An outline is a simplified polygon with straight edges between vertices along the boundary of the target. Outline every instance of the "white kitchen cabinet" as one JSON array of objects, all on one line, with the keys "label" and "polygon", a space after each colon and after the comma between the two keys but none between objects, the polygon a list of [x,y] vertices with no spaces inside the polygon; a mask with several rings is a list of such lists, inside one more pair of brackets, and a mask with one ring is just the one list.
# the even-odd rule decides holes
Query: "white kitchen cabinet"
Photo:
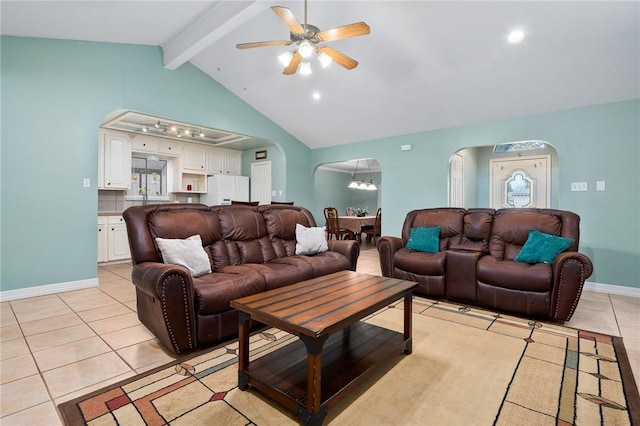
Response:
[{"label": "white kitchen cabinet", "polygon": [[208,175],[219,174],[223,174],[225,166],[225,157],[224,150],[218,148],[212,147],[206,147],[206,170]]},{"label": "white kitchen cabinet", "polygon": [[131,258],[126,225],[122,216],[107,216],[107,245],[108,247],[107,260],[111,261],[128,259]]},{"label": "white kitchen cabinet", "polygon": [[242,151],[212,147],[206,147],[206,170],[208,175],[218,174],[241,175],[242,159]]},{"label": "white kitchen cabinet", "polygon": [[158,142],[157,138],[150,137],[141,135],[135,135],[132,139],[132,151],[136,152],[157,153],[158,149]]},{"label": "white kitchen cabinet", "polygon": [[172,140],[166,139],[160,139],[158,142],[158,154],[164,154],[170,156],[177,156],[181,154],[181,145],[179,141]]},{"label": "white kitchen cabinet", "polygon": [[241,175],[242,161],[242,152],[234,150],[225,150],[225,173],[231,175]]},{"label": "white kitchen cabinet", "polygon": [[97,262],[104,262],[108,261],[108,249],[107,226],[107,217],[103,216],[98,216],[97,227]]},{"label": "white kitchen cabinet", "polygon": [[194,143],[182,143],[181,161],[181,168],[184,170],[196,171],[206,173],[206,164],[205,145]]},{"label": "white kitchen cabinet", "polygon": [[127,134],[113,131],[104,131],[100,131],[99,144],[99,162],[98,189],[113,190],[125,190],[129,189],[131,174],[131,140]]}]

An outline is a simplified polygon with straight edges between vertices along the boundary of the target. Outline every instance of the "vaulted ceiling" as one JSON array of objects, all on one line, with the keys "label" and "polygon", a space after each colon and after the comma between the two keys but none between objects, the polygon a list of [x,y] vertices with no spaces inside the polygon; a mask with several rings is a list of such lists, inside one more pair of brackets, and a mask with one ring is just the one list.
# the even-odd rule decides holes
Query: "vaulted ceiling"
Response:
[{"label": "vaulted ceiling", "polygon": [[[349,71],[335,64],[324,70],[315,62],[312,75],[283,75],[277,56],[287,50],[286,46],[238,50],[235,44],[263,40],[287,40],[290,32],[269,7],[276,5],[289,7],[299,21],[304,22],[304,1],[1,1],[1,34],[5,35],[152,45],[162,46],[166,68],[174,69],[189,61],[309,147],[316,148],[449,127],[486,122],[640,97],[640,2],[636,1],[331,1],[308,1],[308,22],[324,30],[363,20],[372,28],[370,35],[335,41],[328,44],[360,62],[357,68]],[[526,31],[526,39],[516,46],[504,42],[508,32],[517,27]],[[312,92],[319,92],[320,99],[312,99]]]}]

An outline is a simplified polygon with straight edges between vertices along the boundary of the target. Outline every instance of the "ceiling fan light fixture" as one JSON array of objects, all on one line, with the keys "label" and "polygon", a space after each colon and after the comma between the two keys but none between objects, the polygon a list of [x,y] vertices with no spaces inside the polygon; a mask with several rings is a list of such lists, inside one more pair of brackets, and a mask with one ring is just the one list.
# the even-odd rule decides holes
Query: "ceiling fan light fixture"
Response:
[{"label": "ceiling fan light fixture", "polygon": [[288,66],[292,59],[293,55],[294,54],[290,51],[286,51],[286,52],[278,56],[278,59],[283,66]]},{"label": "ceiling fan light fixture", "polygon": [[349,187],[347,188],[354,189],[358,188],[359,184],[357,181],[353,180],[348,186]]},{"label": "ceiling fan light fixture", "polygon": [[361,182],[360,184],[359,182],[358,189],[362,190],[366,190],[367,188],[367,183],[363,182]]},{"label": "ceiling fan light fixture", "polygon": [[300,74],[303,75],[310,75],[312,72],[311,66],[309,62],[307,61],[302,61],[300,64]]},{"label": "ceiling fan light fixture", "polygon": [[323,52],[320,52],[318,55],[319,62],[321,63],[322,67],[322,68],[326,68],[332,63],[332,59],[330,56]]},{"label": "ceiling fan light fixture", "polygon": [[507,38],[507,42],[510,44],[517,44],[523,41],[525,37],[525,35],[524,31],[518,29],[509,33],[508,37]]},{"label": "ceiling fan light fixture", "polygon": [[371,182],[367,184],[367,186],[366,190],[370,191],[374,191],[377,190],[377,186]]},{"label": "ceiling fan light fixture", "polygon": [[307,59],[311,57],[315,49],[314,48],[312,44],[307,40],[305,40],[300,43],[298,48],[298,52],[302,57],[303,59]]}]

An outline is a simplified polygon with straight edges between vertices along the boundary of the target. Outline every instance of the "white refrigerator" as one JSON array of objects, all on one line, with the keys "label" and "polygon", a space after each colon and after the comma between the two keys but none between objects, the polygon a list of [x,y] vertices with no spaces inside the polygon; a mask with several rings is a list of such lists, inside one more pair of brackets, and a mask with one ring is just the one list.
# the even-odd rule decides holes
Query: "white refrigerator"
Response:
[{"label": "white refrigerator", "polygon": [[231,204],[231,200],[240,201],[249,201],[249,177],[245,176],[222,175],[207,176],[207,194],[200,194],[200,202],[209,206],[216,205]]}]

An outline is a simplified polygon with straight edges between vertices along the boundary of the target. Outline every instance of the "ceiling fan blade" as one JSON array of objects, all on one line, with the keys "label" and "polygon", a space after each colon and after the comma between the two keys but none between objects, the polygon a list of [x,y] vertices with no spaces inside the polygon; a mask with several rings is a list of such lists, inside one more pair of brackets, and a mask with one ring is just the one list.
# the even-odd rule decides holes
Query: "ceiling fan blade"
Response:
[{"label": "ceiling fan blade", "polygon": [[282,46],[291,44],[291,40],[274,40],[272,41],[265,41],[257,42],[241,43],[236,45],[236,48],[240,49],[244,49],[260,47],[273,46]]},{"label": "ceiling fan blade", "polygon": [[288,8],[280,6],[274,6],[271,8],[277,16],[282,20],[292,33],[297,34],[304,34],[305,30],[293,14]]},{"label": "ceiling fan blade", "polygon": [[334,62],[348,70],[350,70],[358,66],[358,61],[330,47],[326,46],[319,46],[316,50],[320,53],[324,53],[331,57]]},{"label": "ceiling fan blade", "polygon": [[362,22],[359,22],[347,25],[328,30],[322,31],[317,33],[315,37],[320,41],[326,42],[348,38],[358,36],[370,34],[370,27],[366,23]]},{"label": "ceiling fan blade", "polygon": [[295,73],[302,58],[300,54],[296,51],[293,55],[293,56],[288,66],[283,70],[283,74],[288,75],[296,74]]}]

